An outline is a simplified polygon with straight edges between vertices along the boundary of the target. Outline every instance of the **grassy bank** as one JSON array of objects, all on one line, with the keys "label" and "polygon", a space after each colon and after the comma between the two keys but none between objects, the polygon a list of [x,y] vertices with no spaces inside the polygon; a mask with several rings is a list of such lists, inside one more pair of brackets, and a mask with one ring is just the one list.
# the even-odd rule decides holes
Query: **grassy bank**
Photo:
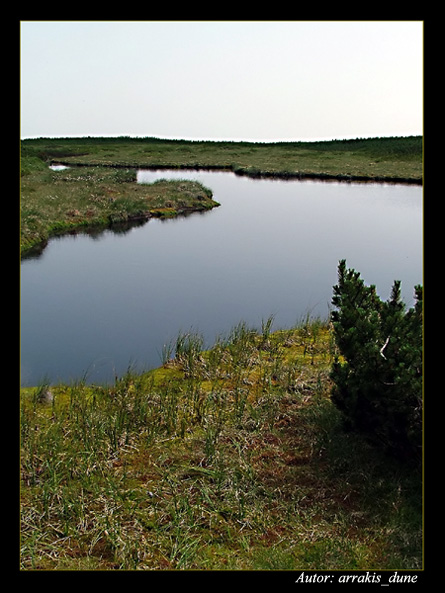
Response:
[{"label": "grassy bank", "polygon": [[325,179],[390,180],[421,183],[422,177],[422,136],[308,142],[282,142],[270,143],[167,140],[152,138],[80,138],[32,139],[23,141],[23,146],[29,154],[35,154],[47,160],[58,160],[67,164],[114,165],[129,167],[182,167],[219,168],[232,170],[240,174],[288,177],[311,177]]},{"label": "grassy bank", "polygon": [[[122,137],[118,138],[53,138],[28,139],[21,141],[21,252],[42,244],[52,235],[81,227],[104,225],[157,216],[174,216],[180,213],[213,208],[216,204],[211,198],[211,191],[192,181],[179,182],[173,181],[141,186],[135,182],[135,168],[183,168],[226,169],[242,175],[369,181],[393,181],[422,183],[422,137],[360,139],[323,142],[256,143],[242,142],[201,142]],[[61,172],[50,171],[48,165],[55,162],[67,164],[71,168]]]},{"label": "grassy bank", "polygon": [[271,320],[265,321],[261,331],[253,331],[241,323],[209,351],[203,353],[200,335],[179,335],[177,341],[165,350],[165,365],[142,376],[130,371],[110,387],[76,384],[22,390],[21,402],[22,472],[22,524],[21,561],[23,570],[139,570],[253,570],[414,569],[422,567],[421,475],[378,454],[358,436],[343,431],[339,415],[330,400],[329,368],[335,351],[328,325],[315,321],[284,331],[271,332]]},{"label": "grassy bank", "polygon": [[161,181],[151,184],[136,184],[136,170],[121,168],[111,168],[98,166],[90,167],[71,168],[61,171],[54,171],[49,168],[48,162],[38,156],[28,154],[25,150],[21,160],[22,175],[21,180],[20,222],[21,226],[21,252],[26,253],[29,249],[44,245],[50,236],[81,228],[92,227],[96,228],[148,219],[152,217],[172,217],[191,212],[208,210],[218,205],[212,198],[212,191],[196,182],[190,181]]}]

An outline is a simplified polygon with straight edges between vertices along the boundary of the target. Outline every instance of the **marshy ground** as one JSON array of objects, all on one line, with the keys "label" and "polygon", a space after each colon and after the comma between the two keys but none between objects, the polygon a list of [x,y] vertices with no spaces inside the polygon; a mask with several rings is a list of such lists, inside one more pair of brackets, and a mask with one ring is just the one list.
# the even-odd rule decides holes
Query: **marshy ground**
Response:
[{"label": "marshy ground", "polygon": [[24,570],[132,570],[141,569],[248,570],[419,569],[422,563],[421,478],[418,470],[403,466],[373,450],[360,436],[343,431],[341,420],[330,399],[329,371],[334,349],[328,325],[313,320],[293,329],[271,333],[269,319],[260,333],[241,324],[205,353],[199,335],[181,335],[166,353],[163,367],[140,376],[130,371],[111,386],[76,385],[42,386],[22,391],[21,408],[22,455],[22,565]]},{"label": "marshy ground", "polygon": [[[22,251],[43,243],[52,235],[87,226],[107,225],[154,216],[174,216],[185,211],[210,209],[217,205],[212,199],[211,191],[197,183],[172,181],[141,186],[136,183],[136,169],[141,168],[181,168],[222,169],[249,176],[276,176],[282,178],[304,178],[422,183],[422,137],[360,139],[323,142],[252,143],[246,142],[207,142],[124,137],[120,138],[49,138],[21,140],[21,208],[20,215]],[[71,168],[60,172],[50,170],[48,165],[55,162],[64,163]]]},{"label": "marshy ground", "polygon": [[[313,319],[287,330],[271,331],[271,318],[257,332],[241,324],[204,353],[200,335],[179,335],[177,341],[165,350],[163,367],[140,375],[130,370],[111,385],[43,385],[20,390],[21,460],[21,569],[26,570],[395,570],[422,568],[422,469],[402,465],[372,448],[361,436],[344,430],[340,416],[330,399],[330,370],[335,349],[329,324]],[[215,167],[250,175],[311,176],[342,179],[395,180],[422,183],[422,138],[409,138],[258,145],[250,143],[215,143],[142,139],[39,139],[22,141],[21,222],[21,251],[45,242],[52,235],[90,225],[107,225],[146,216],[174,216],[182,211],[215,207],[210,191],[195,182],[160,182],[140,187],[135,181],[136,167]],[[48,164],[58,161],[71,165],[69,170],[53,172]]]}]

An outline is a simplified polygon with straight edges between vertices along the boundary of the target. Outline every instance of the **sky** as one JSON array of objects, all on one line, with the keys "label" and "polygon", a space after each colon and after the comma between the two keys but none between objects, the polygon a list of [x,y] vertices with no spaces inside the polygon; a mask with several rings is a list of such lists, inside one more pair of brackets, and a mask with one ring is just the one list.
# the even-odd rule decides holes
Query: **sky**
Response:
[{"label": "sky", "polygon": [[84,136],[126,136],[205,140],[283,141],[423,135],[423,21],[281,21],[21,21],[20,74],[20,133],[22,138]]}]

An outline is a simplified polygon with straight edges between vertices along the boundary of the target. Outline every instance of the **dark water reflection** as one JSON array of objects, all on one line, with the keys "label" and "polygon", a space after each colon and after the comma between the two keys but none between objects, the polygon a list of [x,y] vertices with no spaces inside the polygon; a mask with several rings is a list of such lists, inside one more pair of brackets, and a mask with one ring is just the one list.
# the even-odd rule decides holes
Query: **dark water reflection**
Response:
[{"label": "dark water reflection", "polygon": [[22,384],[36,384],[45,377],[54,382],[85,378],[92,382],[108,381],[125,372],[130,363],[140,369],[150,368],[160,365],[163,345],[174,339],[180,331],[199,330],[210,345],[219,334],[227,332],[241,320],[258,328],[269,315],[275,315],[274,328],[292,326],[308,314],[327,317],[339,260],[346,257],[348,265],[358,270],[366,282],[375,284],[382,298],[388,298],[394,278],[402,280],[403,297],[408,306],[413,304],[413,286],[422,282],[422,188],[417,186],[303,181],[256,180],[219,172],[172,172],[139,172],[139,180],[148,182],[160,177],[196,178],[213,190],[214,197],[222,206],[209,212],[167,221],[153,220],[145,224],[97,231],[93,234],[77,234],[51,240],[40,256],[22,262],[21,326]]}]

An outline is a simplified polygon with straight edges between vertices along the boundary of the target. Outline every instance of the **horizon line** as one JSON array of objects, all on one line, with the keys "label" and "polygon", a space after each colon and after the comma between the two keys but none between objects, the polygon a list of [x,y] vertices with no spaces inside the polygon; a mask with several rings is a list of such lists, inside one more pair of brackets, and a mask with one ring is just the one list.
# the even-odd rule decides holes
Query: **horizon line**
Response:
[{"label": "horizon line", "polygon": [[270,143],[320,142],[351,140],[363,140],[377,138],[402,138],[423,136],[423,133],[413,134],[397,135],[391,134],[383,136],[358,136],[348,135],[340,137],[314,137],[301,139],[293,138],[263,139],[229,138],[213,138],[164,136],[144,135],[122,134],[105,134],[83,135],[72,134],[66,135],[51,135],[47,136],[37,135],[29,135],[19,138],[22,140],[42,139],[75,138],[124,138],[140,139],[151,138],[159,140],[184,141],[197,142],[223,142]]}]

